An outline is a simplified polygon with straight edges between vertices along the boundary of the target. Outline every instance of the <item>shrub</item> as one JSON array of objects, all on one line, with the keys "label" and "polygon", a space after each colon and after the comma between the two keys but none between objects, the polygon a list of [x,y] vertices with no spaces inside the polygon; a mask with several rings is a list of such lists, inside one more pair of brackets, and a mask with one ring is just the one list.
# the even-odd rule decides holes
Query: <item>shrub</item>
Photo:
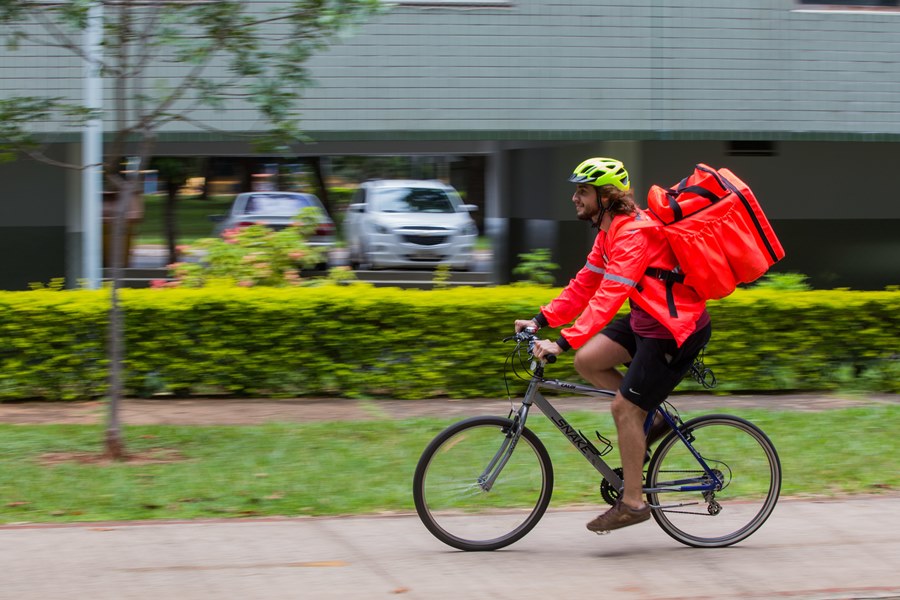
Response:
[{"label": "shrub", "polygon": [[242,287],[299,285],[301,281],[300,271],[326,262],[323,249],[308,245],[306,241],[317,225],[316,209],[308,208],[301,212],[290,226],[278,231],[258,225],[226,230],[221,238],[204,238],[183,249],[183,253],[197,258],[199,262],[181,262],[168,266],[174,281],[167,283],[160,282],[157,286],[178,287],[202,287],[216,280],[233,282]]},{"label": "shrub", "polygon": [[512,274],[520,277],[526,282],[539,285],[551,285],[555,282],[551,271],[559,270],[559,266],[551,261],[550,250],[541,248],[536,249],[529,253],[524,253],[517,255],[520,261],[518,265],[512,270]]},{"label": "shrub", "polygon": [[786,272],[788,273],[769,272],[751,286],[755,289],[765,289],[783,291],[809,291],[813,287],[807,282],[808,278],[805,274]]},{"label": "shrub", "polygon": [[[127,390],[130,395],[218,393],[276,397],[309,396],[424,398],[428,397],[504,397],[503,360],[512,347],[501,344],[516,318],[528,317],[556,294],[555,290],[536,286],[402,290],[355,283],[317,287],[211,287],[199,289],[120,290],[125,313]],[[900,393],[900,292],[802,291],[788,292],[751,288],[709,305],[714,331],[705,361],[716,373],[722,391],[764,391],[860,389]],[[41,398],[58,399],[99,397],[106,392],[105,334],[109,302],[108,291],[42,291],[0,292],[0,334],[5,343],[0,352],[0,399]],[[570,353],[549,369],[548,375],[565,379],[576,377]],[[698,385],[686,379],[681,390],[698,390]],[[513,394],[522,393],[523,382],[510,387]],[[558,332],[543,330],[542,334],[553,340]]]}]

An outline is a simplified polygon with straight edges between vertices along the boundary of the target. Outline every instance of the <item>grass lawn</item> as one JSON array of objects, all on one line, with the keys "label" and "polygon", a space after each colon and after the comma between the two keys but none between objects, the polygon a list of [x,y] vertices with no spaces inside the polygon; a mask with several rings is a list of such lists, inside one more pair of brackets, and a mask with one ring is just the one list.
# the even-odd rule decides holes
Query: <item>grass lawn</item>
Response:
[{"label": "grass lawn", "polygon": [[[421,450],[449,420],[415,419],[404,421],[386,421],[301,424],[276,423],[260,426],[137,426],[124,428],[128,450],[157,461],[111,464],[92,461],[101,447],[102,426],[66,425],[0,425],[0,522],[13,523],[273,515],[329,515],[413,510],[410,481]],[[896,467],[896,430],[900,420],[900,407],[887,406],[809,413],[750,410],[733,412],[754,421],[767,432],[779,450],[784,473],[783,495],[821,496],[886,492],[900,488],[900,473]],[[528,425],[540,434],[553,457],[556,479],[552,506],[599,503],[598,477],[545,418],[535,413]],[[578,412],[566,415],[570,423],[586,431],[614,432],[610,417]],[[619,464],[613,453],[610,464]]]},{"label": "grass lawn", "polygon": [[[178,236],[177,244],[189,244],[200,238],[212,236],[215,225],[209,218],[210,215],[225,214],[230,207],[234,196],[213,196],[204,201],[198,197],[180,197],[176,206],[176,225]],[[166,242],[164,230],[163,213],[166,200],[164,195],[144,195],[145,209],[144,218],[136,227],[134,244],[162,244]]]}]

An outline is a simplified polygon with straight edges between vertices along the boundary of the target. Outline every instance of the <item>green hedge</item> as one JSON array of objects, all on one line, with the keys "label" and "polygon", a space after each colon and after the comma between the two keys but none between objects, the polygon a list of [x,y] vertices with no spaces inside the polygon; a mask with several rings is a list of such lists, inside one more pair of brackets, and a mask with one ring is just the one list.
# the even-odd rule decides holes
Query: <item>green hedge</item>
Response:
[{"label": "green hedge", "polygon": [[[538,287],[466,288],[424,291],[354,285],[299,288],[122,290],[126,316],[127,388],[130,395],[146,396],[167,391],[178,395],[224,393],[249,396],[434,397],[495,397],[505,395],[503,359],[511,348],[499,340],[510,333],[515,318],[529,317],[557,291]],[[833,291],[789,292],[743,290],[722,301],[710,303],[714,332],[705,362],[715,369],[722,391],[763,391],[857,389],[900,392],[900,292]],[[103,396],[106,390],[106,327],[109,291],[0,292],[0,399],[40,398],[67,399]],[[559,378],[575,377],[570,354],[547,371]],[[697,385],[686,380],[683,390],[699,389]],[[523,386],[516,382],[511,392],[519,393]]]}]

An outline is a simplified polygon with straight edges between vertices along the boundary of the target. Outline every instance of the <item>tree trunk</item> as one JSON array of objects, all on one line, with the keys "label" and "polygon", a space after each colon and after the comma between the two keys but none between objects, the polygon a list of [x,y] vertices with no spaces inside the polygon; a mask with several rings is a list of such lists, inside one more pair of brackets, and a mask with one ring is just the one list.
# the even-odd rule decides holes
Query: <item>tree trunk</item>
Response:
[{"label": "tree trunk", "polygon": [[131,177],[121,180],[113,225],[111,244],[111,269],[112,273],[111,302],[109,324],[109,355],[110,359],[108,420],[105,435],[105,456],[114,460],[121,460],[125,458],[125,449],[121,431],[119,408],[123,387],[124,327],[124,316],[119,300],[119,290],[125,254],[125,229],[128,210],[133,192],[133,182]]},{"label": "tree trunk", "polygon": [[176,204],[179,185],[175,178],[169,177],[167,180],[167,191],[166,202],[164,210],[164,228],[166,239],[168,254],[168,264],[178,262],[178,255],[176,247],[177,234],[176,225]]},{"label": "tree trunk", "polygon": [[321,164],[321,157],[311,157],[309,160],[310,167],[311,166],[319,193],[319,197],[323,204],[329,214],[334,215],[334,208],[331,204]]}]

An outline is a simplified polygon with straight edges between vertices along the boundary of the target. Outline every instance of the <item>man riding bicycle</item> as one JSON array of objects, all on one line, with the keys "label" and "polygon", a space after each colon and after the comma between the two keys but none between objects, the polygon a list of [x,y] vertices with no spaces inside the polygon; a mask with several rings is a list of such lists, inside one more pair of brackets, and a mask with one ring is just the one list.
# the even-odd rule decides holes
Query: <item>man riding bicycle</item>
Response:
[{"label": "man riding bicycle", "polygon": [[[610,408],[617,428],[623,472],[624,490],[616,505],[587,524],[589,531],[603,532],[649,520],[651,508],[642,500],[643,464],[648,446],[666,432],[665,422],[659,417],[646,435],[642,427],[648,414],[661,404],[689,370],[693,362],[711,337],[711,323],[703,299],[680,281],[677,262],[663,234],[635,204],[627,170],[620,161],[609,158],[591,158],[578,165],[569,180],[577,185],[572,199],[579,219],[589,222],[599,230],[586,262],[565,289],[531,319],[514,321],[517,333],[526,327],[558,327],[574,321],[555,342],[543,339],[535,344],[534,355],[540,359],[576,348],[575,368],[582,377],[596,387],[618,390]],[[627,298],[631,309],[629,316],[612,320]],[[615,368],[621,364],[629,367],[624,375]]]}]

